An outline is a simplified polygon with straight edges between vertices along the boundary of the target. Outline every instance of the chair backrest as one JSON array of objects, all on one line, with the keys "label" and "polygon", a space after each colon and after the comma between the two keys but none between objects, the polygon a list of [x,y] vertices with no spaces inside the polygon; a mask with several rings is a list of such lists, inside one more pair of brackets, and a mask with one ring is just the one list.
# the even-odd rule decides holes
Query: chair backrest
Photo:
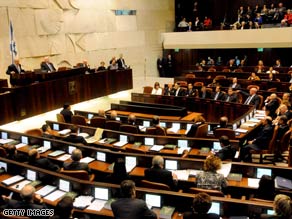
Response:
[{"label": "chair backrest", "polygon": [[228,137],[230,139],[235,139],[235,131],[231,129],[227,128],[218,128],[214,130],[214,134],[215,138],[219,138],[224,135]]},{"label": "chair backrest", "polygon": [[145,134],[150,135],[156,135],[156,128],[154,127],[148,127],[150,128],[146,128],[146,130]]},{"label": "chair backrest", "polygon": [[106,121],[105,124],[105,128],[108,129],[118,131],[120,130],[121,122],[119,121]]},{"label": "chair backrest", "polygon": [[43,133],[42,129],[38,128],[34,129],[32,129],[25,131],[25,134],[35,136],[41,137]]},{"label": "chair backrest", "polygon": [[130,133],[136,134],[138,133],[138,129],[137,126],[132,125],[128,125],[124,124],[126,125],[121,125],[120,127],[120,131]]},{"label": "chair backrest", "polygon": [[190,192],[195,194],[203,192],[209,194],[211,196],[224,197],[224,193],[218,190],[205,189],[193,187],[192,186],[189,190]]},{"label": "chair backrest", "polygon": [[231,70],[227,68],[226,68],[221,71],[223,72],[230,72]]},{"label": "chair backrest", "polygon": [[154,182],[146,180],[142,180],[141,182],[141,186],[147,188],[158,189],[162,190],[166,190],[170,191],[171,190],[169,186],[165,184],[161,183]]},{"label": "chair backrest", "polygon": [[217,75],[215,78],[215,80],[226,79],[226,76],[224,75]]},{"label": "chair backrest", "polygon": [[60,122],[65,123],[65,120],[63,115],[59,113],[57,114],[56,115],[57,121]]},{"label": "chair backrest", "polygon": [[275,151],[275,149],[276,145],[275,145],[277,137],[278,131],[278,126],[275,126],[273,133],[273,135],[271,141],[270,141],[268,149],[270,153],[274,153]]},{"label": "chair backrest", "polygon": [[6,157],[7,155],[7,153],[5,149],[1,147],[0,148],[0,156],[2,157]]},{"label": "chair backrest", "polygon": [[216,72],[216,69],[213,67],[211,67],[206,71],[211,72]]},{"label": "chair backrest", "polygon": [[156,135],[160,135],[165,136],[166,134],[166,132],[164,128],[159,126],[157,126],[156,129]]},{"label": "chair backrest", "polygon": [[251,84],[247,86],[247,88],[248,90],[252,88],[257,88],[255,89],[260,90],[260,87],[257,85]]},{"label": "chair backrest", "polygon": [[147,86],[143,87],[143,94],[151,94],[153,87],[151,86]]},{"label": "chair backrest", "polygon": [[204,86],[204,83],[202,82],[196,82],[195,81],[194,86],[202,86],[200,87]]},{"label": "chair backrest", "polygon": [[290,128],[283,136],[280,141],[280,151],[281,153],[287,150],[290,142],[290,140],[292,129]]},{"label": "chair backrest", "polygon": [[262,95],[258,95],[260,99],[260,102],[257,109],[262,109],[264,101],[264,97]]},{"label": "chair backrest", "polygon": [[234,72],[243,72],[243,70],[239,68],[240,69],[235,69]]},{"label": "chair backrest", "polygon": [[73,115],[71,119],[71,123],[78,125],[81,125],[86,126],[87,124],[86,125],[86,120],[84,116],[78,115]]},{"label": "chair backrest", "polygon": [[273,87],[275,88],[270,88],[266,90],[269,92],[277,92],[277,88]]},{"label": "chair backrest", "polygon": [[208,124],[206,123],[207,124],[203,124],[199,126],[198,127],[196,133],[194,137],[199,138],[203,138],[207,136],[208,130]]},{"label": "chair backrest", "polygon": [[92,127],[105,128],[105,125],[106,119],[102,117],[93,117],[92,119],[91,117],[90,124]]},{"label": "chair backrest", "polygon": [[85,170],[65,170],[62,168],[61,167],[60,173],[71,177],[80,179],[81,180],[89,180],[89,175],[87,171]]},{"label": "chair backrest", "polygon": [[177,83],[182,87],[187,87],[187,81],[178,81],[175,83]]},{"label": "chair backrest", "polygon": [[195,78],[195,75],[193,73],[189,73],[185,75],[185,78],[189,78],[190,79],[191,78]]}]

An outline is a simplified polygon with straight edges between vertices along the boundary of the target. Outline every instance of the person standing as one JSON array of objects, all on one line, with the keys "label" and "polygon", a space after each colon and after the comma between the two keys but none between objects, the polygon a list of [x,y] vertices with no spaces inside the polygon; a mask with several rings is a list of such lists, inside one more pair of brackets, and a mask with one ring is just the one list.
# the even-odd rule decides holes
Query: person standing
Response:
[{"label": "person standing", "polygon": [[164,69],[165,62],[164,58],[160,55],[157,60],[157,69],[159,73],[160,78],[161,77],[165,77],[165,67]]},{"label": "person standing", "polygon": [[26,71],[22,69],[20,62],[18,58],[15,58],[14,61],[14,63],[8,66],[6,73],[8,75],[10,75],[10,82],[11,86],[15,86],[16,84],[16,74],[21,74],[21,73]]},{"label": "person standing", "polygon": [[169,77],[173,77],[175,75],[174,72],[174,61],[171,54],[168,54],[166,61],[166,76]]},{"label": "person standing", "polygon": [[48,73],[56,71],[55,67],[54,67],[53,63],[50,62],[49,57],[45,57],[43,62],[41,64],[41,70]]}]

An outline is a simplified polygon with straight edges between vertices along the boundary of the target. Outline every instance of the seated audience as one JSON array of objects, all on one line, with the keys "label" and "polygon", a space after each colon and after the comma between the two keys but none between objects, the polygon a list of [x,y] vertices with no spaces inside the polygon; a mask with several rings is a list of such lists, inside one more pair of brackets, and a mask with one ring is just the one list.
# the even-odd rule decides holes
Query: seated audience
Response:
[{"label": "seated audience", "polygon": [[218,84],[215,78],[211,81],[213,82],[209,84],[206,86],[208,87],[214,88],[219,85],[219,82]]},{"label": "seated audience", "polygon": [[184,213],[183,216],[184,219],[220,219],[220,216],[216,214],[212,213],[208,213],[212,205],[211,195],[210,197],[208,194],[201,192],[203,193],[198,193],[194,195],[194,197],[193,202],[191,207],[191,211],[187,212]]},{"label": "seated audience", "polygon": [[59,113],[62,114],[66,123],[71,123],[71,119],[73,115],[72,110],[71,112],[71,107],[70,105],[66,103],[67,104],[64,104],[62,111]]},{"label": "seated audience", "polygon": [[256,74],[255,72],[252,72],[250,76],[249,75],[248,80],[252,80],[252,81],[256,80],[260,80],[260,79]]},{"label": "seated audience", "polygon": [[15,145],[10,145],[10,144],[6,146],[5,149],[7,153],[7,159],[14,160],[20,162],[26,162],[27,160],[27,156],[25,154],[21,153],[19,153],[16,149]]},{"label": "seated audience", "polygon": [[116,60],[117,59],[112,59],[112,60],[109,66],[108,65],[108,70],[118,70],[118,64]]},{"label": "seated audience", "polygon": [[78,136],[78,127],[76,125],[72,125],[70,128],[71,132],[68,136],[64,138],[64,141],[75,143],[78,143],[87,144],[86,139],[85,141],[84,137],[80,136]]},{"label": "seated audience", "polygon": [[268,74],[273,73],[271,74],[279,73],[275,70],[274,70],[272,66],[268,68],[270,69],[269,70],[265,72]]},{"label": "seated audience", "polygon": [[229,87],[227,93],[224,97],[223,101],[228,102],[235,103],[239,102],[238,101],[237,93],[233,91],[233,88],[231,87]]},{"label": "seated audience", "polygon": [[130,179],[130,177],[127,172],[126,169],[125,163],[125,159],[123,158],[117,158],[114,164],[113,169],[113,173],[106,177],[105,180],[110,183],[119,184],[121,184],[122,181]]},{"label": "seated audience", "polygon": [[194,88],[192,83],[189,83],[188,86],[186,94],[187,97],[197,97],[198,95],[198,90]]},{"label": "seated audience", "polygon": [[85,171],[90,172],[90,168],[89,168],[87,163],[83,163],[79,161],[82,159],[82,151],[79,149],[74,149],[71,155],[71,162],[64,162],[63,166],[65,170],[87,170]]},{"label": "seated audience", "polygon": [[254,87],[250,89],[249,92],[250,93],[247,93],[243,91],[238,91],[241,93],[249,97],[245,100],[244,104],[249,105],[255,105],[255,106],[257,109],[260,103],[260,98],[257,94],[257,88],[254,88]]},{"label": "seated audience", "polygon": [[28,160],[29,164],[34,166],[38,167],[52,171],[59,171],[60,167],[56,164],[55,164],[47,158],[43,157],[40,157],[40,154],[37,149],[31,149],[28,153]]},{"label": "seated audience", "polygon": [[291,107],[290,98],[290,93],[284,93],[282,97],[281,104],[280,102],[281,106],[283,104],[287,106],[290,111]]},{"label": "seated audience", "polygon": [[275,215],[267,215],[263,214],[261,215],[261,219],[273,218],[282,219],[291,219],[292,212],[291,199],[289,196],[282,194],[277,194],[274,199],[273,206],[275,213]]},{"label": "seated audience", "polygon": [[137,125],[135,124],[136,122],[136,118],[135,114],[131,113],[130,115],[129,113],[128,120],[128,124],[131,125]]},{"label": "seated audience", "polygon": [[292,119],[292,112],[288,109],[287,105],[283,104],[278,108],[278,116],[276,118],[273,122],[275,124],[277,124],[278,120],[279,120],[280,116],[285,115],[287,117],[287,121],[288,120]]},{"label": "seated audience", "polygon": [[240,153],[240,159],[246,162],[251,162],[252,160],[251,154],[250,151],[253,150],[263,150],[268,148],[270,141],[273,135],[273,133],[272,118],[268,116],[263,120],[261,129],[258,133],[257,137],[252,140],[250,140],[247,142],[248,144],[242,147]]},{"label": "seated audience", "polygon": [[209,155],[204,162],[203,172],[201,172],[196,175],[196,183],[198,188],[209,189],[222,191],[226,188],[228,184],[226,179],[224,178],[223,174],[217,173],[217,170],[221,169],[221,162],[220,158],[213,155]]},{"label": "seated audience", "polygon": [[50,126],[46,124],[45,124],[41,127],[42,131],[42,137],[48,138],[52,138],[54,134],[54,133]]},{"label": "seated audience", "polygon": [[[274,179],[270,176],[266,175],[262,175],[262,176],[259,182],[259,186],[255,191],[255,193],[250,197],[253,198],[268,200],[274,200],[275,194],[276,194],[275,187],[275,183]],[[267,192],[268,191],[270,192]]]},{"label": "seated audience", "polygon": [[218,128],[229,128],[227,124],[228,124],[228,117],[224,116],[220,117],[219,121],[219,125],[218,126],[213,128],[213,131],[217,129]]},{"label": "seated audience", "polygon": [[290,9],[288,9],[286,14],[285,14],[283,19],[281,21],[281,25],[282,27],[286,26],[290,27],[290,26],[292,23],[292,13]]},{"label": "seated audience", "polygon": [[209,30],[212,29],[212,21],[210,17],[205,16],[205,18],[203,22],[203,26],[205,30]]},{"label": "seated audience", "polygon": [[278,127],[278,131],[277,135],[276,140],[277,141],[279,142],[286,132],[290,129],[287,123],[288,122],[287,117],[286,115],[281,115],[283,116],[279,116],[278,125],[277,123]]},{"label": "seated audience", "polygon": [[173,95],[176,96],[185,96],[185,92],[184,89],[182,89],[178,83],[175,83],[174,87],[174,91]]},{"label": "seated audience", "polygon": [[98,112],[98,117],[106,118],[105,110],[101,109],[99,109]]},{"label": "seated audience", "polygon": [[119,59],[117,60],[118,68],[119,69],[121,70],[126,69],[128,68],[126,64],[125,65],[125,61],[123,57],[123,56],[122,52],[119,56]]},{"label": "seated audience", "polygon": [[192,125],[190,129],[187,133],[186,136],[189,137],[194,137],[196,135],[197,129],[200,125],[204,124],[206,121],[203,116],[199,115],[197,115],[193,120],[194,124]]},{"label": "seated audience", "polygon": [[170,171],[163,169],[164,165],[164,160],[162,156],[157,155],[153,157],[152,162],[152,167],[145,170],[145,179],[153,182],[162,183],[168,185],[171,189],[176,190],[177,182],[178,179],[177,178],[176,174],[175,174]]},{"label": "seated audience", "polygon": [[210,99],[211,97],[211,92],[207,91],[207,88],[204,86],[203,85],[200,91],[199,96],[199,97],[203,99]]},{"label": "seated audience", "polygon": [[220,145],[222,149],[215,153],[215,155],[219,157],[222,160],[233,160],[237,150],[234,146],[232,146],[230,142],[228,137],[224,135],[219,138]]},{"label": "seated audience", "polygon": [[49,219],[72,219],[73,209],[74,209],[73,204],[74,200],[69,196],[63,196],[63,197],[57,204],[54,211],[54,215]]},{"label": "seated audience", "polygon": [[50,73],[51,72],[56,71],[55,67],[54,67],[53,63],[50,62],[49,57],[45,57],[43,62],[41,64],[41,69],[42,71]]},{"label": "seated audience", "polygon": [[181,31],[187,31],[188,29],[189,23],[187,22],[185,17],[184,16],[180,22],[179,22],[178,26],[178,30]]},{"label": "seated audience", "polygon": [[277,98],[277,94],[275,93],[273,93],[269,96],[268,96],[264,102],[265,105],[264,108],[267,116],[271,116],[273,118],[277,117],[276,116],[276,111],[278,108],[280,104]]},{"label": "seated audience", "polygon": [[154,86],[152,90],[151,94],[156,95],[162,95],[162,88],[160,86],[159,82],[155,82]]},{"label": "seated audience", "polygon": [[113,212],[115,218],[134,219],[146,218],[149,219],[156,219],[157,215],[147,207],[147,205],[145,201],[141,199],[137,199],[136,196],[136,191],[135,184],[133,181],[129,180],[125,180],[121,182],[120,188],[121,194],[121,198],[120,198],[115,201],[111,203],[111,208]]},{"label": "seated audience", "polygon": [[241,89],[241,85],[237,83],[239,82],[238,81],[236,77],[232,79],[232,84],[229,85],[231,86],[228,86],[235,90]]},{"label": "seated audience", "polygon": [[101,60],[100,65],[97,69],[96,71],[102,71],[106,70],[105,63],[106,62],[102,61]]}]

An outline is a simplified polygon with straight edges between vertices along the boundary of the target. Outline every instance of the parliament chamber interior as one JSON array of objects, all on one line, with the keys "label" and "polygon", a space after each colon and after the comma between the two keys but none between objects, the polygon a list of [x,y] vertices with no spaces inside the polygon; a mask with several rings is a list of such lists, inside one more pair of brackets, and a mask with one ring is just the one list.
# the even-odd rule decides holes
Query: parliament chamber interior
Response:
[{"label": "parliament chamber interior", "polygon": [[292,81],[292,61],[290,56],[292,44],[292,5],[290,1],[189,0],[89,1],[52,0],[24,1],[14,0],[0,3],[1,16],[0,21],[4,29],[0,34],[2,53],[0,67],[0,218],[26,219],[31,218],[127,218],[131,219],[150,218],[178,219],[189,218],[221,218],[225,219],[292,218],[291,192],[292,188],[292,153],[291,146],[292,118],[291,103]]}]

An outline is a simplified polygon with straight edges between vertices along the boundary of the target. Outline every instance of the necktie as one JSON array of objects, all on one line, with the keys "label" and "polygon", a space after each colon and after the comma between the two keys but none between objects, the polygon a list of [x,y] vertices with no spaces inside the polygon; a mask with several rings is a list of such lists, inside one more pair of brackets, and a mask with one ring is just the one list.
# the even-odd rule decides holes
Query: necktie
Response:
[{"label": "necktie", "polygon": [[219,95],[219,93],[216,93],[214,100],[218,100],[217,99]]},{"label": "necktie", "polygon": [[252,98],[252,96],[249,96],[245,102],[245,104],[249,105]]},{"label": "necktie", "polygon": [[230,98],[230,96],[228,96],[226,102],[229,102]]},{"label": "necktie", "polygon": [[52,67],[50,63],[47,63],[48,67],[49,67],[50,71],[53,71]]},{"label": "necktie", "polygon": [[175,97],[176,96],[178,96],[179,90],[178,88],[176,91]]}]

